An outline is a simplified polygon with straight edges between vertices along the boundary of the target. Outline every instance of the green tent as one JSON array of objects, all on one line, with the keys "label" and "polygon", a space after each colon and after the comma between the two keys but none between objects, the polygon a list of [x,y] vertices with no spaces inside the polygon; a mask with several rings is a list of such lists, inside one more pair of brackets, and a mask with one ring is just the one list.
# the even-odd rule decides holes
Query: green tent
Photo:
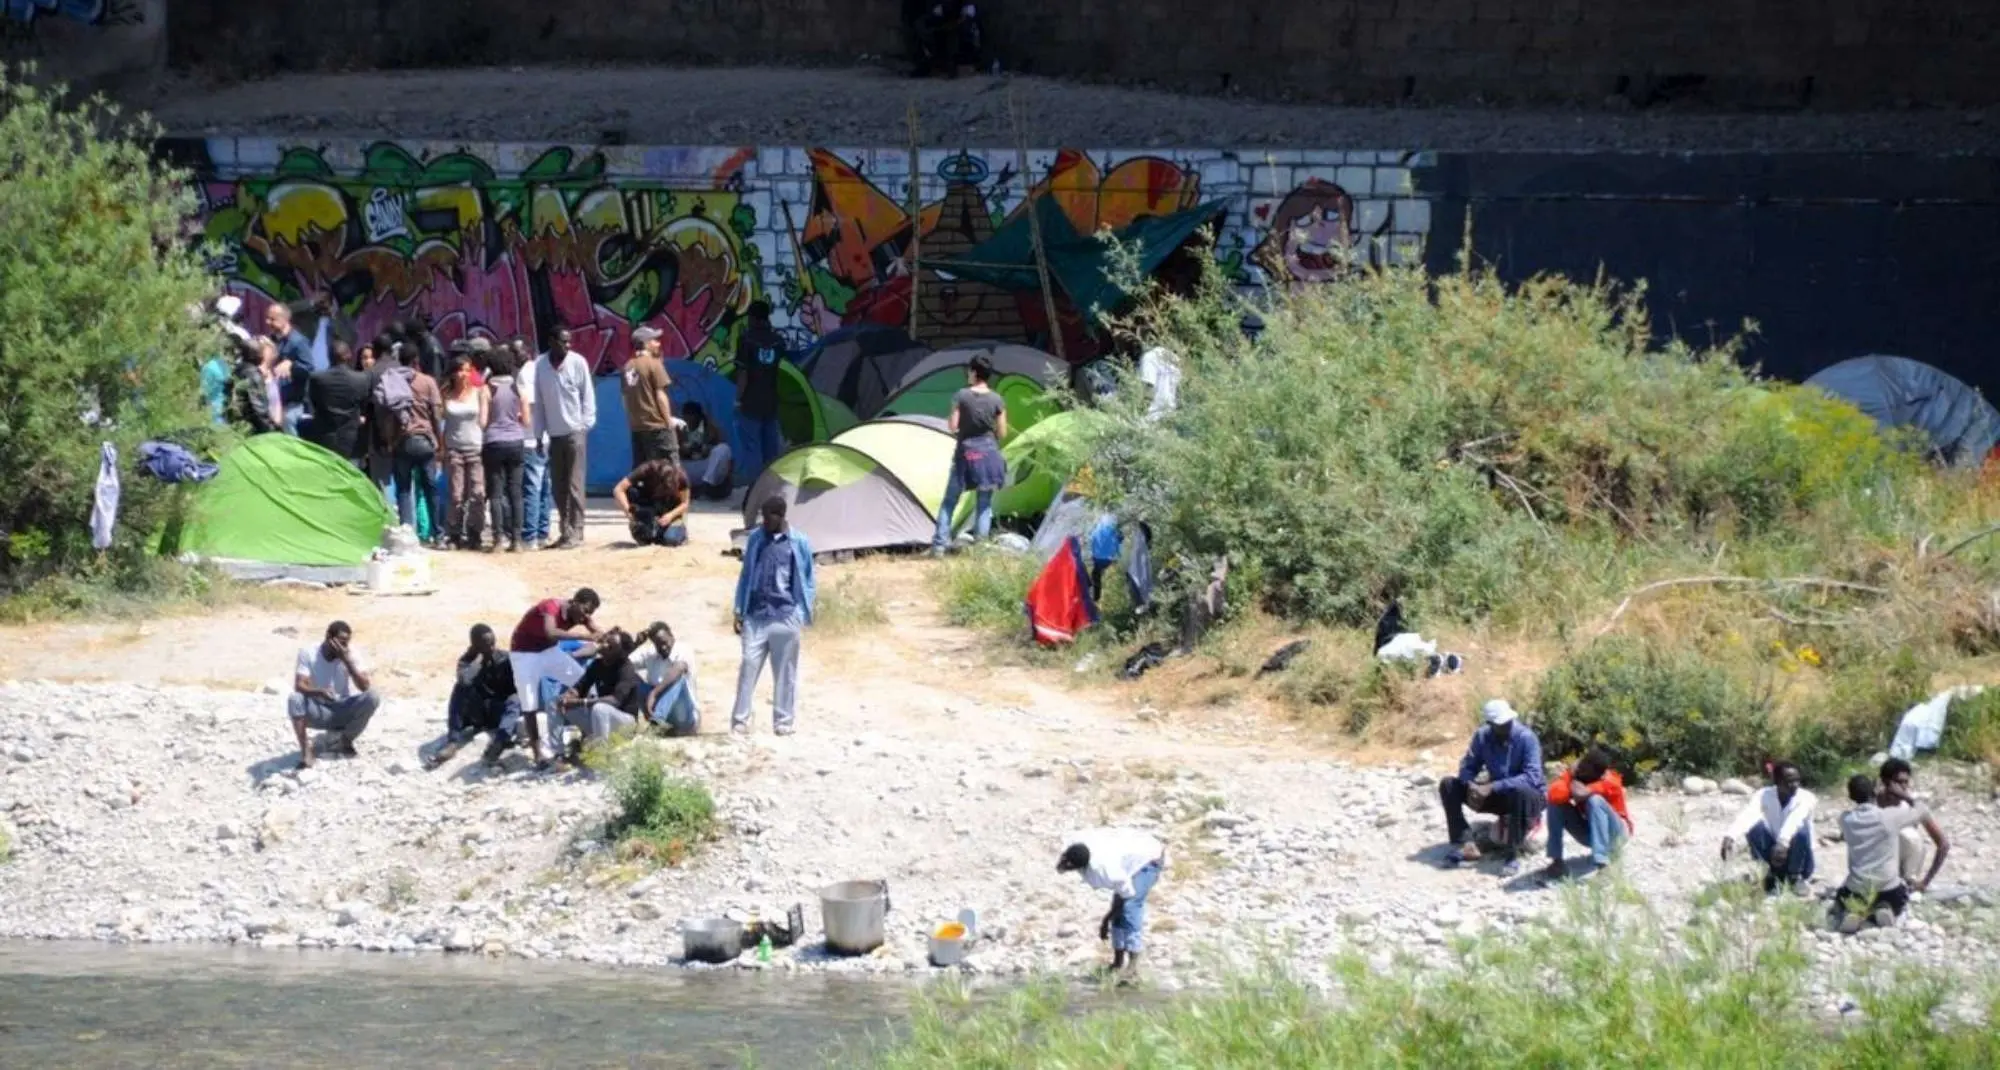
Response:
[{"label": "green tent", "polygon": [[1221,199],[1168,215],[1142,217],[1110,233],[1110,241],[1100,234],[1079,235],[1053,197],[1041,196],[1030,204],[1036,218],[1023,211],[999,228],[987,240],[959,257],[948,257],[925,263],[935,270],[1017,291],[1038,290],[1041,284],[1034,253],[1034,222],[1038,220],[1050,276],[1068,299],[1094,323],[1122,305],[1129,297],[1112,279],[1118,248],[1136,254],[1138,272],[1149,276],[1197,230],[1225,214],[1228,205]]},{"label": "green tent", "polygon": [[[968,384],[962,367],[939,369],[909,385],[885,402],[881,416],[925,416],[943,420],[949,420],[954,396]],[[1053,409],[1054,402],[1049,398],[1047,388],[1038,380],[1024,375],[1004,374],[997,376],[988,386],[1000,395],[1006,408],[1010,434],[1018,434],[1036,424]]]},{"label": "green tent", "polygon": [[922,417],[904,417],[864,422],[824,442],[806,444],[790,450],[764,470],[744,499],[745,530],[755,525],[761,503],[775,494],[789,503],[788,522],[806,535],[817,553],[929,544],[948,478],[955,443],[938,421]]},{"label": "green tent", "polygon": [[[837,398],[817,391],[804,372],[789,360],[780,361],[778,421],[783,435],[791,443],[824,442],[859,422],[849,407]],[[718,374],[732,381],[736,371],[732,362],[719,367]]]},{"label": "green tent", "polygon": [[[1101,413],[1082,409],[1055,413],[1010,439],[1003,449],[1011,481],[994,496],[994,511],[997,518],[1026,518],[1044,513],[1085,462],[1090,434],[1106,419]],[[970,494],[962,498],[954,517],[956,527],[963,528],[971,522],[974,500]]]},{"label": "green tent", "polygon": [[221,458],[218,475],[195,488],[182,547],[207,557],[303,566],[353,566],[362,564],[379,545],[384,530],[395,522],[381,492],[349,462],[317,445],[283,434],[266,434],[251,438]]}]

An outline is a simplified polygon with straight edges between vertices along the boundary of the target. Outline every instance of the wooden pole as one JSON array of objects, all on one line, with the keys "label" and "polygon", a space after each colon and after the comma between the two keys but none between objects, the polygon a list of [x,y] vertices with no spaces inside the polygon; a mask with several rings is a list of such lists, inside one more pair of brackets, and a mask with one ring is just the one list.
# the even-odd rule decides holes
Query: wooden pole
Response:
[{"label": "wooden pole", "polygon": [[1034,183],[1029,168],[1025,137],[1014,91],[1010,88],[1008,96],[1008,108],[1017,146],[1017,168],[1026,191],[1025,207],[1029,216],[1033,249],[1053,351],[1058,361],[1067,364],[1061,327],[1057,314],[1037,207],[1034,196]]},{"label": "wooden pole", "polygon": [[913,341],[919,341],[918,316],[921,291],[921,226],[922,201],[921,195],[918,112],[912,99],[908,105],[909,218],[911,229],[911,246],[910,265],[911,283],[908,333]]}]

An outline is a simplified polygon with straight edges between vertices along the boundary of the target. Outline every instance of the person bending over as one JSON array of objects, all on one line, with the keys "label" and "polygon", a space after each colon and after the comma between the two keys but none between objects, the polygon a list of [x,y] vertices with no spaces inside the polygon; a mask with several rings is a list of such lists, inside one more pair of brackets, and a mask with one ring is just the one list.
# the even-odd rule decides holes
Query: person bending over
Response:
[{"label": "person bending over", "polygon": [[536,715],[541,709],[541,683],[549,678],[564,688],[575,686],[585,672],[574,656],[559,645],[565,640],[596,641],[599,633],[591,617],[602,604],[597,593],[589,588],[579,588],[569,600],[548,597],[532,606],[519,622],[511,637],[509,660],[524,725],[534,761],[539,765],[545,760]]},{"label": "person bending over", "polygon": [[1112,969],[1128,975],[1136,971],[1143,944],[1146,899],[1162,873],[1165,863],[1165,847],[1159,839],[1143,831],[1126,828],[1098,828],[1072,834],[1056,865],[1059,873],[1077,872],[1090,887],[1113,893],[1110,908],[1099,925],[1099,939],[1111,941],[1113,948]]},{"label": "person bending over", "polygon": [[691,500],[689,480],[675,461],[657,458],[640,464],[614,487],[613,496],[628,523],[632,538],[641,546],[654,545],[672,547],[684,545],[688,538],[685,521]]}]

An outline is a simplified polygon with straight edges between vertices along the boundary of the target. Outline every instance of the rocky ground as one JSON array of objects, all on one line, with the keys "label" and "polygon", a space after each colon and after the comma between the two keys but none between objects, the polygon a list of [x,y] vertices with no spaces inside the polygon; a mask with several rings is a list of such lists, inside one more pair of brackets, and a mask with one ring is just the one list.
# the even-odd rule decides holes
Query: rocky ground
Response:
[{"label": "rocky ground", "polygon": [[[1445,747],[1385,764],[1359,764],[1253,714],[1149,706],[1038,671],[989,667],[969,637],[935,622],[914,559],[827,567],[821,587],[880,593],[892,622],[808,640],[800,734],[661,742],[717,795],[723,835],[685,866],[650,873],[614,862],[594,831],[610,810],[605,786],[583,773],[485,772],[472,749],[438,772],[422,771],[417,750],[439,733],[447,667],[469,622],[510,623],[532,595],[590,581],[608,594],[603,619],[636,624],[664,615],[692,646],[713,732],[735,667],[723,611],[733,563],[719,555],[731,517],[699,515],[691,548],[643,553],[599,543],[576,555],[440,558],[441,593],[424,600],[311,595],[292,608],[234,610],[221,620],[4,630],[0,645],[0,818],[13,830],[13,860],[0,869],[0,936],[467,952],[665,967],[678,965],[681,919],[804,905],[810,936],[770,968],[924,972],[927,928],[972,907],[984,931],[965,969],[985,975],[1083,971],[1105,955],[1094,931],[1105,901],[1053,867],[1066,830],[1107,821],[1156,827],[1173,843],[1170,871],[1153,896],[1150,971],[1166,987],[1213,982],[1269,949],[1315,978],[1334,953],[1356,949],[1382,966],[1399,953],[1440,961],[1452,935],[1515,925],[1553,910],[1560,897],[1535,880],[1438,867],[1443,829],[1433,784],[1457,756]],[[1944,879],[1901,929],[1857,938],[1815,937],[1830,965],[1867,961],[2000,970],[2000,922],[1991,893],[2000,870],[2000,811],[1985,783],[1927,768],[1919,773],[1955,845]],[[349,619],[388,699],[356,757],[299,773],[278,694],[292,651],[334,614]],[[1638,793],[1626,879],[1671,920],[1725,875],[1715,848],[1744,786],[1694,784],[1698,792]],[[894,904],[887,947],[861,960],[830,960],[819,943],[816,889],[834,880],[887,879]],[[1821,804],[1821,880],[1844,873],[1834,802]],[[1828,1006],[1838,1005],[1844,969],[1826,971]]]},{"label": "rocky ground", "polygon": [[1916,110],[1877,113],[1713,114],[1665,109],[1643,111],[1342,107],[1253,101],[1230,96],[1195,96],[1011,75],[916,81],[876,66],[850,69],[597,67],[301,74],[219,87],[178,80],[136,99],[172,133],[187,136],[219,134],[317,138],[377,138],[686,145],[726,144],[903,145],[910,139],[909,109],[915,105],[921,144],[943,148],[1011,146],[1016,141],[1010,96],[1030,146],[1421,149],[1434,151],[1865,152],[2000,153],[2000,112]]}]

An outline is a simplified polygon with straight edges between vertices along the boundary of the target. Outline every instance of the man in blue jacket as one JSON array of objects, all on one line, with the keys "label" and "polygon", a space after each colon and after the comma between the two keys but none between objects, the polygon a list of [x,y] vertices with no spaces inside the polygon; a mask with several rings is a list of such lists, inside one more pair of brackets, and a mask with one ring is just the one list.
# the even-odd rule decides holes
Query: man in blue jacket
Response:
[{"label": "man in blue jacket", "polygon": [[734,602],[734,628],[742,638],[742,658],[731,726],[732,734],[749,734],[754,692],[767,659],[771,662],[774,682],[773,725],[776,735],[793,734],[798,666],[802,629],[812,623],[815,597],[812,551],[804,534],[790,529],[786,523],[787,505],[781,497],[771,496],[760,507],[762,524],[748,537]]},{"label": "man in blue jacket", "polygon": [[[1482,854],[1471,838],[1464,810],[1500,816],[1498,834],[1507,857],[1502,876],[1514,876],[1520,871],[1519,855],[1530,832],[1545,810],[1547,789],[1541,747],[1533,731],[1519,722],[1517,712],[1503,699],[1491,699],[1482,706],[1482,725],[1476,732],[1455,776],[1442,779],[1439,787],[1453,851],[1448,862],[1453,865],[1478,861]],[[1476,780],[1483,769],[1488,779],[1482,783]]]}]

